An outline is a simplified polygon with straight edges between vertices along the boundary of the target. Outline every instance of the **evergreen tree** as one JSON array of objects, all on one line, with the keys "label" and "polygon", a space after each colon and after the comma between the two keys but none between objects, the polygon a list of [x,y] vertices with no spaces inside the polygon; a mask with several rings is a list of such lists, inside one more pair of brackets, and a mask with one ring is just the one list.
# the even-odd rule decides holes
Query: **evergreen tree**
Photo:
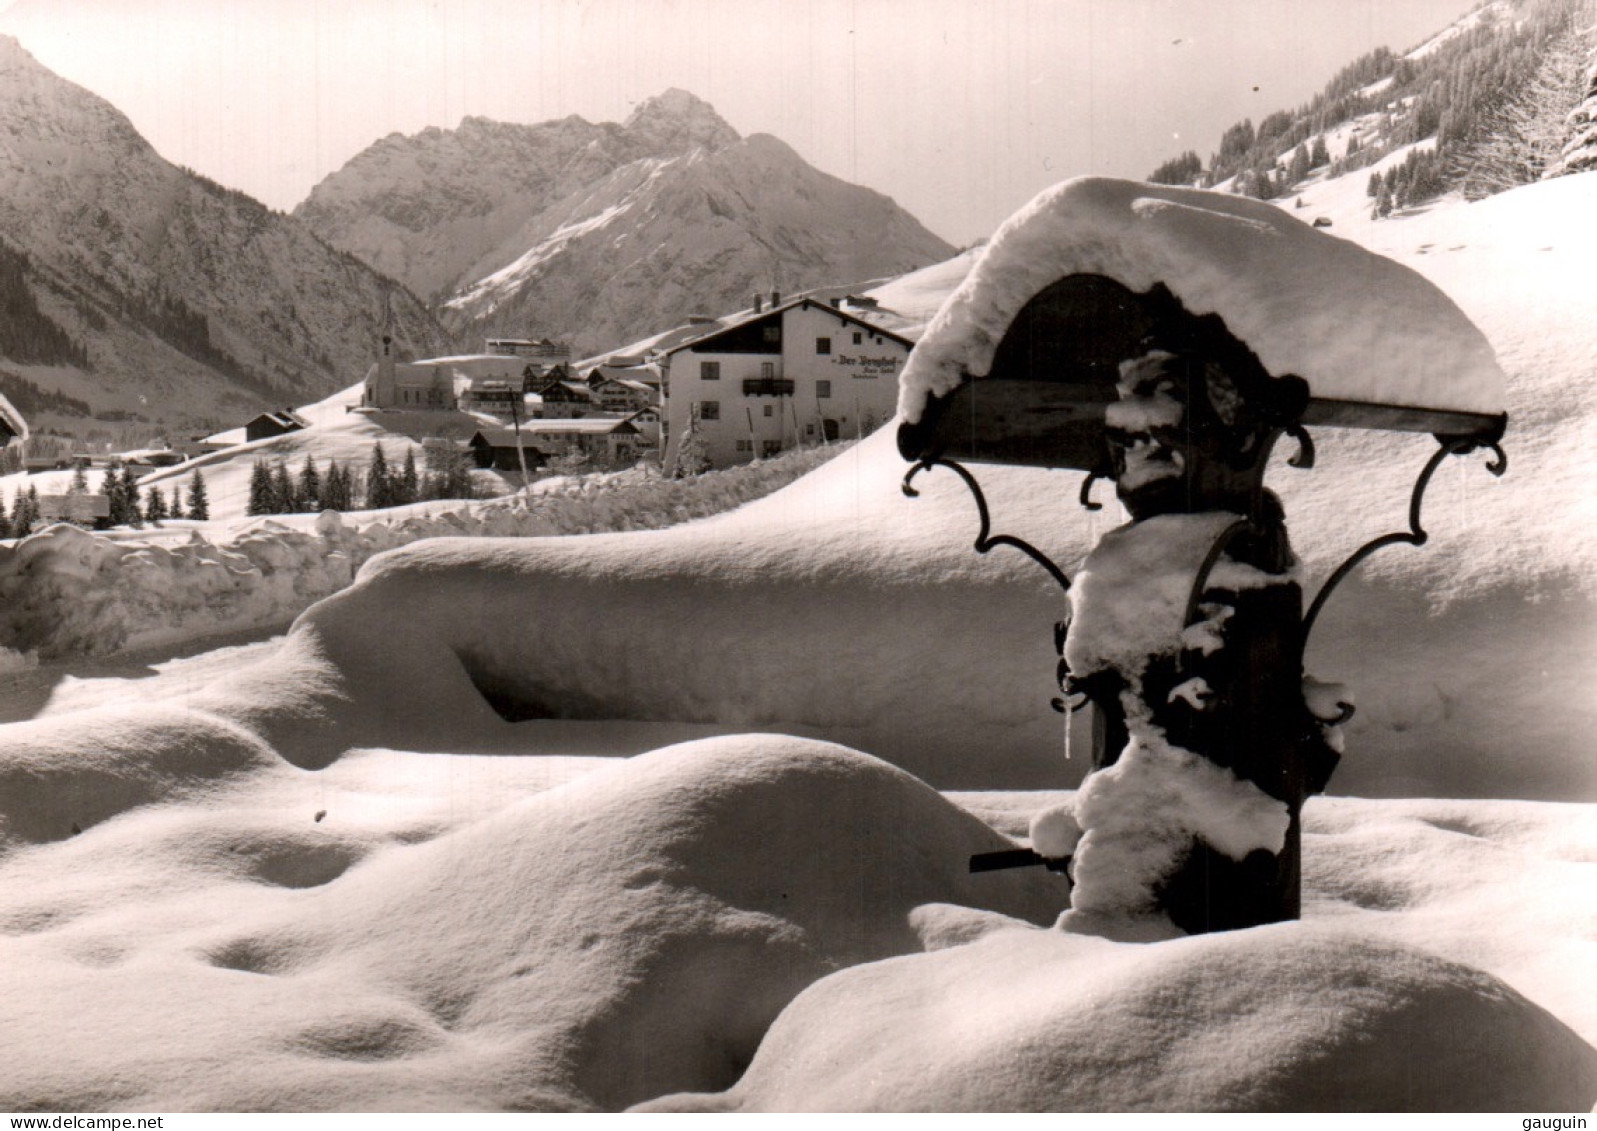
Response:
[{"label": "evergreen tree", "polygon": [[86,494],[88,490],[88,483],[85,463],[80,460],[74,462],[73,472],[68,490],[68,494]]},{"label": "evergreen tree", "polygon": [[190,495],[189,518],[197,520],[206,520],[210,518],[207,489],[202,469],[196,468],[191,478],[190,487]]},{"label": "evergreen tree", "polygon": [[270,467],[263,460],[256,460],[253,465],[251,474],[246,512],[249,515],[262,515],[272,513],[273,481]]},{"label": "evergreen tree", "polygon": [[417,502],[420,493],[418,473],[415,458],[415,447],[411,446],[407,448],[405,461],[396,482],[395,492],[395,505],[402,505]]},{"label": "evergreen tree", "polygon": [[368,510],[382,509],[393,505],[393,491],[392,476],[382,444],[379,440],[375,445],[368,469],[364,508]]},{"label": "evergreen tree", "polygon": [[105,488],[109,501],[111,525],[141,527],[143,523],[135,474],[130,466],[122,465],[115,476],[108,475]]},{"label": "evergreen tree", "polygon": [[672,478],[684,478],[698,475],[710,469],[711,465],[704,442],[698,428],[698,406],[694,405],[687,428],[678,446],[672,471]]},{"label": "evergreen tree", "polygon": [[1310,168],[1319,168],[1331,165],[1331,160],[1323,133],[1315,137],[1310,153]]},{"label": "evergreen tree", "polygon": [[152,484],[148,490],[147,499],[144,510],[144,516],[146,521],[153,525],[157,525],[168,516],[167,503],[158,486]]},{"label": "evergreen tree", "polygon": [[185,516],[184,501],[181,484],[174,484],[172,491],[172,499],[169,507],[170,517],[181,518]]},{"label": "evergreen tree", "polygon": [[271,498],[272,508],[269,513],[280,514],[293,513],[299,509],[295,486],[283,461],[279,460],[272,468],[271,477]]},{"label": "evergreen tree", "polygon": [[331,460],[322,478],[321,510],[345,511],[350,509],[347,472],[336,460]]},{"label": "evergreen tree", "polygon": [[1300,142],[1294,150],[1290,159],[1287,171],[1286,184],[1298,184],[1307,177],[1311,167],[1309,151],[1306,145]]},{"label": "evergreen tree", "polygon": [[123,465],[118,461],[114,461],[103,475],[100,491],[107,499],[109,512],[108,517],[102,520],[96,520],[96,526],[100,529],[128,524],[130,518],[123,488]]},{"label": "evergreen tree", "polygon": [[308,453],[298,481],[298,492],[299,506],[295,509],[306,510],[317,510],[322,508],[324,501],[323,481],[312,456]]},{"label": "evergreen tree", "polygon": [[25,538],[39,520],[39,504],[37,486],[30,484],[26,491],[19,491],[13,502],[13,508],[10,523],[10,538]]}]

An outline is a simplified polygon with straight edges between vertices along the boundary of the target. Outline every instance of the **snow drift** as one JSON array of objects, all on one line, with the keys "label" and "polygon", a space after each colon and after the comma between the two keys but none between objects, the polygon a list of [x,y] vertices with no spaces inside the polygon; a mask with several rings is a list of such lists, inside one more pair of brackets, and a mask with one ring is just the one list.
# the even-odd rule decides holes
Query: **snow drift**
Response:
[{"label": "snow drift", "polygon": [[1141,945],[1051,931],[1002,930],[967,946],[851,968],[810,987],[777,1021],[743,1079],[724,1095],[666,1097],[644,1106],[651,1111],[1393,1111],[1584,1110],[1597,1089],[1597,1052],[1544,1010],[1477,970],[1350,931],[1284,924]]},{"label": "snow drift", "polygon": [[1273,375],[1295,374],[1306,379],[1315,397],[1376,404],[1417,405],[1493,415],[1502,412],[1503,378],[1487,341],[1448,297],[1414,270],[1308,225],[1269,203],[1222,193],[1091,177],[1069,180],[1042,193],[1003,224],[970,272],[929,326],[901,377],[900,416],[919,422],[928,396],[950,393],[966,376],[985,376],[1006,330],[1027,301],[1059,278],[1075,274],[1104,275],[1139,293],[1163,282],[1193,314],[1218,314]]}]

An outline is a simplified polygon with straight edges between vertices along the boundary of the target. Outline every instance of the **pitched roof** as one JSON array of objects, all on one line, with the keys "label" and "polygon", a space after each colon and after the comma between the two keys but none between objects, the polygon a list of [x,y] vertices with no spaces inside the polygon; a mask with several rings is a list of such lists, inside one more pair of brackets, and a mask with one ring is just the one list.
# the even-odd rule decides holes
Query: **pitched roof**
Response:
[{"label": "pitched roof", "polygon": [[752,323],[786,313],[790,310],[811,307],[836,317],[839,321],[857,326],[872,333],[892,340],[909,348],[914,348],[912,341],[875,323],[811,297],[800,297],[758,312],[748,311],[724,320],[719,325],[708,327],[688,327],[687,329],[705,331],[685,337],[658,352],[663,356],[702,346],[725,334]]},{"label": "pitched roof", "polygon": [[28,427],[25,419],[21,413],[0,393],[0,421],[17,439],[26,439],[28,435]]}]

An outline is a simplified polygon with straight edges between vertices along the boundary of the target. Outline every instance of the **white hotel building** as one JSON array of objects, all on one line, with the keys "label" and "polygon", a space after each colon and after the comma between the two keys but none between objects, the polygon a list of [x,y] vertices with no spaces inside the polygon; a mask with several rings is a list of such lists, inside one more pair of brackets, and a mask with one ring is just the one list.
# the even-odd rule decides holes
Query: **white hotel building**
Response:
[{"label": "white hotel building", "polygon": [[692,422],[712,466],[726,466],[828,439],[851,438],[868,433],[891,419],[896,411],[899,375],[913,342],[824,301],[802,298],[748,313],[665,350],[658,358],[666,378],[667,447],[664,466],[673,466],[679,444]]}]

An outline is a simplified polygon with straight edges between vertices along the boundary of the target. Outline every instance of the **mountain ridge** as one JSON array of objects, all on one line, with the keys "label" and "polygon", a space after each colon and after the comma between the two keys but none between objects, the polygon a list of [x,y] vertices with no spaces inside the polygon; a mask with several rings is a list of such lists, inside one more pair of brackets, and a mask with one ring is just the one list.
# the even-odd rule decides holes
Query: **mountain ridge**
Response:
[{"label": "mountain ridge", "polygon": [[75,345],[54,358],[27,358],[0,348],[0,366],[13,378],[81,402],[103,420],[138,419],[172,432],[270,405],[315,398],[344,383],[372,357],[385,324],[411,348],[429,350],[445,338],[435,321],[406,289],[324,242],[300,222],[163,159],[114,105],[44,68],[13,37],[0,36],[0,237],[13,265],[11,280],[25,291],[39,318],[53,325]]},{"label": "mountain ridge", "polygon": [[884,195],[816,170],[785,142],[768,134],[739,135],[706,101],[678,87],[640,102],[625,122],[593,124],[574,116],[529,126],[471,118],[454,130],[433,129],[376,143],[322,181],[294,211],[332,244],[364,259],[423,294],[460,345],[489,334],[550,335],[570,339],[579,353],[609,348],[705,310],[739,309],[755,291],[838,284],[889,275],[945,258],[954,250]]}]

